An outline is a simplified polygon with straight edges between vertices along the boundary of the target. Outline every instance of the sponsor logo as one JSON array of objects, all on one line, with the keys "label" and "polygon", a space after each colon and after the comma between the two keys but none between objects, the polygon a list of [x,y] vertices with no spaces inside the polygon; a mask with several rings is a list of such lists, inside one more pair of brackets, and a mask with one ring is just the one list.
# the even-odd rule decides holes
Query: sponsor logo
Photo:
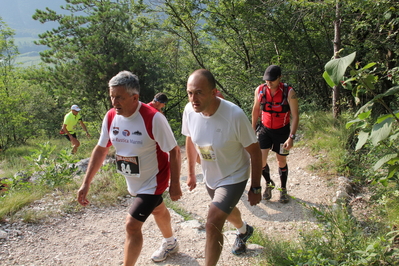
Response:
[{"label": "sponsor logo", "polygon": [[118,135],[119,131],[119,127],[113,127],[113,130],[112,131],[114,135]]},{"label": "sponsor logo", "polygon": [[122,135],[126,137],[130,136],[130,132],[128,130],[124,130],[122,133]]},{"label": "sponsor logo", "polygon": [[136,135],[142,136],[141,135],[143,134],[139,131],[136,131],[131,134]]}]

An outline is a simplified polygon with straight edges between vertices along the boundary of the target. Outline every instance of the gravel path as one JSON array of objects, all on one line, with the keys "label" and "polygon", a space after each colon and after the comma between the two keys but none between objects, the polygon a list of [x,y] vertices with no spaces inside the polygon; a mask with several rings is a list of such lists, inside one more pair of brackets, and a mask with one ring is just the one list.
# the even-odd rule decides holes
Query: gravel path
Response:
[{"label": "gravel path", "polygon": [[[86,207],[81,213],[67,214],[60,210],[60,215],[49,219],[45,223],[33,224],[18,222],[12,224],[1,222],[0,227],[0,265],[80,265],[84,266],[105,265],[121,265],[123,256],[124,230],[124,221],[131,197],[127,197],[121,200],[121,205],[101,208],[92,206]],[[263,201],[257,206],[250,206],[245,192],[238,205],[246,222],[262,233],[271,237],[279,236],[288,239],[294,239],[301,228],[312,228],[316,226],[314,218],[299,202],[315,205],[331,204],[336,192],[335,184],[309,172],[306,167],[317,161],[316,157],[311,156],[307,149],[294,147],[288,159],[289,172],[288,187],[289,195],[296,198],[287,204],[278,203],[279,194],[278,190],[273,190],[274,194],[270,201]],[[182,182],[183,198],[177,202],[183,208],[189,212],[194,219],[190,221],[186,221],[171,209],[173,227],[180,244],[180,251],[161,263],[153,263],[150,258],[151,254],[157,249],[161,242],[161,236],[153,218],[149,218],[144,226],[144,245],[137,265],[204,265],[204,256],[205,234],[204,227],[209,201],[202,179],[201,170],[197,171],[199,183],[194,191],[189,192],[185,185],[186,173],[185,153],[183,147]],[[248,244],[248,252],[241,256],[234,256],[229,252],[235,238],[235,230],[226,222],[224,248],[218,265],[254,265],[257,260],[256,256],[262,252],[262,247],[252,244]],[[32,210],[43,208],[48,205],[57,206],[57,200],[63,200],[58,197],[46,199],[31,205]],[[279,178],[277,172],[274,155],[270,160],[272,178],[279,187]]]}]

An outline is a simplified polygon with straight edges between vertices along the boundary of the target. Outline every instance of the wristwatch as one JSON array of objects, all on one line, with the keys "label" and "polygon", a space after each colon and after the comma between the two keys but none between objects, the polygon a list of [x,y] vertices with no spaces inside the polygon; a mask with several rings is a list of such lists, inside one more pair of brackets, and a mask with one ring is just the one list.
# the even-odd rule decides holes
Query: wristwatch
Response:
[{"label": "wristwatch", "polygon": [[250,191],[251,190],[254,194],[261,194],[262,187],[251,187]]},{"label": "wristwatch", "polygon": [[296,135],[295,134],[290,134],[289,138],[293,139],[294,141],[296,137]]}]

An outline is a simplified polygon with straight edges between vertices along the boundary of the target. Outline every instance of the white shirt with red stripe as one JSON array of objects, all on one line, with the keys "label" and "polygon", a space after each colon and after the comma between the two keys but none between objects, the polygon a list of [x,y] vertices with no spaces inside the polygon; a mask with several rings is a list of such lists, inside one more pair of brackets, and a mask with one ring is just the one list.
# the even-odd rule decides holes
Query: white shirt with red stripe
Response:
[{"label": "white shirt with red stripe", "polygon": [[158,112],[151,107],[143,103],[139,102],[138,108],[130,117],[126,117],[119,115],[115,115],[108,131],[108,113],[104,118],[102,126],[102,130],[98,145],[102,147],[106,147],[109,140],[115,148],[117,156],[130,157],[137,156],[139,162],[140,176],[124,175],[126,179],[129,193],[134,196],[138,194],[145,194],[158,195],[163,193],[168,188],[170,175],[169,158],[168,152],[174,148],[177,144],[173,133],[164,115]]}]

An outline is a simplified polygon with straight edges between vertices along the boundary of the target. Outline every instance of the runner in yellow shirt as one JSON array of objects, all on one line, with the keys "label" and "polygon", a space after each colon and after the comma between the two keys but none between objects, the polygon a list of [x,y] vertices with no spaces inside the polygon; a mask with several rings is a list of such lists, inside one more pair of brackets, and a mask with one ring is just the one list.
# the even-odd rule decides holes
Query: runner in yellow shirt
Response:
[{"label": "runner in yellow shirt", "polygon": [[80,145],[80,143],[77,138],[75,130],[77,123],[79,122],[83,129],[86,133],[87,137],[90,137],[90,134],[89,134],[85,125],[82,120],[82,118],[78,111],[82,110],[77,106],[79,105],[72,105],[71,107],[71,111],[67,114],[65,115],[62,130],[64,132],[64,136],[71,142],[73,147],[72,152],[74,154],[76,153],[78,148]]}]

